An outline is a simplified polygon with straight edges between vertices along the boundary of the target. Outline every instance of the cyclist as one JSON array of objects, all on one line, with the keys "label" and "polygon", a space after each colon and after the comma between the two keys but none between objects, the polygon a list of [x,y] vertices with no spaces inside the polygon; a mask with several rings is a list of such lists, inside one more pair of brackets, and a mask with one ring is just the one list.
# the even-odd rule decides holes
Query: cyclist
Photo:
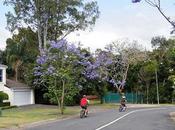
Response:
[{"label": "cyclist", "polygon": [[122,96],[120,103],[122,107],[126,108],[126,97],[124,96]]},{"label": "cyclist", "polygon": [[85,116],[87,116],[88,110],[87,111],[88,102],[89,102],[86,96],[87,95],[83,95],[83,97],[80,102],[80,105],[82,109],[85,109]]}]

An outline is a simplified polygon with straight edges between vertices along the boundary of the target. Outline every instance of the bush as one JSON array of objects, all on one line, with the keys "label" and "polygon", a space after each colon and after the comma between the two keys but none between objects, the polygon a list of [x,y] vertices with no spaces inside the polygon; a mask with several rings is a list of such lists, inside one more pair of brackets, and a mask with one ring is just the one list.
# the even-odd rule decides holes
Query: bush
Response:
[{"label": "bush", "polygon": [[0,91],[0,107],[3,103],[3,100],[8,100],[9,96],[8,98],[8,94],[4,93],[5,92]]},{"label": "bush", "polygon": [[3,102],[2,107],[6,106],[10,106],[10,102]]}]

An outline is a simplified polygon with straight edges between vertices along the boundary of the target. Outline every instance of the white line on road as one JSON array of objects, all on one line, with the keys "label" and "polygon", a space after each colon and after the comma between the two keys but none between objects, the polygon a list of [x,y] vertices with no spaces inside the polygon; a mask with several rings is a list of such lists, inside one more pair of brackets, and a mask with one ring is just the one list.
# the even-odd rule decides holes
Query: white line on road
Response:
[{"label": "white line on road", "polygon": [[110,122],[94,130],[100,130],[114,123],[127,116],[133,113],[143,111],[157,110],[163,109],[167,109],[165,108],[154,108],[150,109],[147,109],[135,110],[128,113]]}]

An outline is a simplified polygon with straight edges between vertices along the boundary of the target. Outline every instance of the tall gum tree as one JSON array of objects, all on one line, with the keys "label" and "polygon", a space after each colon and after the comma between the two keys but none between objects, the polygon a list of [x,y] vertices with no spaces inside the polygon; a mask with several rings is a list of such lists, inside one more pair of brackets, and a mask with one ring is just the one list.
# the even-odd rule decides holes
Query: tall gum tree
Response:
[{"label": "tall gum tree", "polygon": [[41,49],[46,49],[47,42],[52,40],[56,41],[64,38],[69,34],[74,31],[80,30],[84,30],[89,27],[90,27],[95,24],[96,20],[99,16],[99,10],[96,1],[90,1],[88,2],[84,0],[30,0],[4,0],[4,5],[11,6],[12,6],[14,10],[13,12],[9,12],[6,14],[7,20],[7,28],[12,32],[13,32],[20,27],[26,25],[30,27],[35,31],[38,33],[38,37],[39,47]]}]

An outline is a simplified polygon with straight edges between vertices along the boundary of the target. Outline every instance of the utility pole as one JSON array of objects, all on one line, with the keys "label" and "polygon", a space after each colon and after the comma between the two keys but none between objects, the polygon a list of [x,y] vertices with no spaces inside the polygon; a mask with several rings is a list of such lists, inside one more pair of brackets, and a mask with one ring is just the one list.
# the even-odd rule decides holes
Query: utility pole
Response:
[{"label": "utility pole", "polygon": [[157,94],[157,104],[159,104],[159,92],[158,79],[157,72],[157,68],[155,68],[156,81]]}]

